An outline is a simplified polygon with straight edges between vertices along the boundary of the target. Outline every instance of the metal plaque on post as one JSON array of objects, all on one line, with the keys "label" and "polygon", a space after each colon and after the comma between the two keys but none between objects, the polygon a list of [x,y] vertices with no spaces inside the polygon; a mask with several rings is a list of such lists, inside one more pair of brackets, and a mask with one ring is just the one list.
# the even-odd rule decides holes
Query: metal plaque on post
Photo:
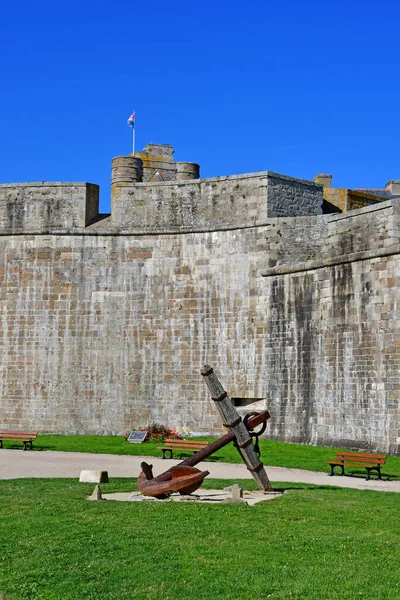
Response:
[{"label": "metal plaque on post", "polygon": [[147,436],[147,431],[131,431],[128,438],[127,439],[128,442],[133,443],[140,443],[144,442]]}]

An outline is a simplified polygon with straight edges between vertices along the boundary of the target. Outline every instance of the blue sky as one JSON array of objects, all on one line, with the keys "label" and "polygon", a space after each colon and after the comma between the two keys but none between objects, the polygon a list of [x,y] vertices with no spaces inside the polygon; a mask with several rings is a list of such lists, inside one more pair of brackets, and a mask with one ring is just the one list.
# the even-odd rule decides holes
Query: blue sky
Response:
[{"label": "blue sky", "polygon": [[37,181],[87,181],[101,185],[101,211],[109,211],[111,157],[131,152],[131,132],[126,122],[133,109],[137,110],[136,149],[140,150],[149,142],[174,144],[176,160],[199,162],[202,177],[270,170],[311,180],[318,172],[332,173],[336,187],[382,187],[389,179],[400,179],[398,141],[400,137],[399,104],[400,97],[398,28],[400,8],[395,0],[378,3],[366,0],[307,1],[227,0],[120,1],[71,1],[67,3],[22,1],[2,3],[1,14],[0,182]]}]

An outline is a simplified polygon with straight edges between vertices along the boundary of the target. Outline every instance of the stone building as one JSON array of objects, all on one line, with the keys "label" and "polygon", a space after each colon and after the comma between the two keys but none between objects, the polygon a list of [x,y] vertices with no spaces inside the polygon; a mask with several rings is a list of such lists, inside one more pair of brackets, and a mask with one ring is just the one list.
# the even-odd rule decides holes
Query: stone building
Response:
[{"label": "stone building", "polygon": [[342,446],[398,453],[400,440],[399,396],[400,392],[400,263],[400,181],[393,181],[383,190],[334,190],[330,175],[318,175],[313,183],[269,171],[200,180],[198,164],[174,162],[172,146],[148,145],[143,153],[112,159],[112,215],[98,214],[98,186],[86,183],[36,183],[0,185],[0,427],[71,433],[115,433],[157,422],[174,427],[184,433],[221,433],[221,424],[199,374],[202,364],[211,364],[241,412],[268,408],[272,416],[266,432],[273,439]]}]

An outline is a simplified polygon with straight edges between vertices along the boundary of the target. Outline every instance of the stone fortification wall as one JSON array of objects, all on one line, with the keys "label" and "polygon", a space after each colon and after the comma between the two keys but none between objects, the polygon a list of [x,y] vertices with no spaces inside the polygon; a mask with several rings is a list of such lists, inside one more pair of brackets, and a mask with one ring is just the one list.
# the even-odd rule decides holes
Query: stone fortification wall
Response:
[{"label": "stone fortification wall", "polygon": [[79,230],[85,227],[98,215],[99,207],[99,187],[93,184],[83,183],[55,183],[43,182],[41,183],[9,184],[0,184],[0,232],[28,232],[45,232],[53,230]]},{"label": "stone fortification wall", "polygon": [[[118,432],[155,421],[165,423],[184,431],[218,431],[221,425],[208,398],[198,369],[210,359],[241,395],[260,395],[263,384],[259,377],[262,371],[262,335],[255,330],[253,319],[261,276],[255,279],[257,256],[262,259],[263,251],[257,252],[258,231],[254,228],[237,232],[152,236],[70,235],[0,237],[1,276],[0,310],[2,325],[0,333],[1,363],[0,396],[2,400],[1,423],[3,427],[37,428],[43,431],[90,432]],[[249,248],[254,255],[249,263]]]},{"label": "stone fortification wall", "polygon": [[[400,269],[398,265],[400,225],[400,210],[394,200],[344,215],[286,216],[268,215],[275,175],[267,175],[267,191],[256,197],[263,174],[252,178],[234,195],[235,186],[247,178],[217,179],[219,193],[228,195],[213,215],[220,218],[214,231],[205,230],[212,225],[199,218],[191,223],[180,216],[181,229],[174,231],[170,216],[156,219],[150,209],[137,223],[139,201],[127,206],[124,228],[122,211],[105,220],[73,230],[74,215],[61,228],[58,216],[49,221],[58,229],[46,231],[43,216],[37,221],[41,234],[27,226],[26,220],[12,230],[7,219],[0,232],[0,369],[1,427],[59,432],[116,433],[157,420],[187,433],[222,431],[221,426],[198,371],[205,362],[212,365],[242,412],[267,407],[272,415],[267,432],[272,438],[311,443],[339,444],[397,452],[400,433],[399,400],[400,346],[398,296]],[[282,202],[287,198],[296,212],[299,204],[289,192],[294,180],[288,179],[289,187],[280,191]],[[140,184],[127,189],[148,191],[149,196],[170,184],[160,183],[152,187]],[[238,212],[228,209],[222,221],[222,205],[228,206],[231,193]],[[197,181],[174,189],[183,191],[181,204]],[[247,213],[252,207],[258,212],[255,219]],[[246,205],[240,225],[241,200]],[[82,212],[80,224],[89,218]],[[201,185],[212,187],[212,179]]]},{"label": "stone fortification wall", "polygon": [[289,272],[288,265],[293,266],[294,272],[312,267],[313,262],[308,265],[308,261],[318,261],[325,266],[333,265],[338,256],[348,255],[348,262],[355,261],[365,257],[363,252],[371,250],[373,255],[385,252],[387,248],[397,243],[396,233],[399,229],[397,202],[386,201],[365,209],[355,210],[345,214],[325,215],[316,218],[312,217],[307,217],[292,219],[284,219],[280,221],[270,220],[268,230],[271,241],[268,245],[268,267],[283,267],[274,269],[270,273]]},{"label": "stone fortification wall", "polygon": [[173,231],[179,232],[238,228],[265,224],[270,217],[311,215],[322,214],[322,185],[281,175],[268,171],[260,173],[177,182],[122,184],[114,185],[112,191],[112,218],[114,226],[120,231],[133,229],[146,233]]},{"label": "stone fortification wall", "polygon": [[[275,434],[279,440],[284,431],[285,439],[322,444],[334,444],[356,448],[378,449],[399,453],[400,429],[399,395],[400,351],[398,296],[400,270],[398,265],[400,228],[400,210],[397,203],[388,202],[372,208],[356,211],[348,217],[333,216],[316,219],[314,229],[308,222],[302,233],[300,220],[293,221],[291,231],[283,229],[279,239],[279,254],[275,256],[276,266],[264,270],[269,295],[264,300],[267,319],[265,352],[268,356],[267,372],[274,375],[269,388],[269,406],[279,422]],[[311,232],[313,244],[307,238]],[[303,239],[304,253],[300,248]]]}]

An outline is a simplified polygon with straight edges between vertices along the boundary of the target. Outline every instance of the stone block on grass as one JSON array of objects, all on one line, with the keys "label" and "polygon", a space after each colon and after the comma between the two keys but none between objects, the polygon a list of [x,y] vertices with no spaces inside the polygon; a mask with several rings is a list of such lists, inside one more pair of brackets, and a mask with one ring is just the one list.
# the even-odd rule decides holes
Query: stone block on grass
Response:
[{"label": "stone block on grass", "polygon": [[82,470],[80,474],[79,482],[96,483],[108,483],[109,480],[107,471],[84,470]]}]

